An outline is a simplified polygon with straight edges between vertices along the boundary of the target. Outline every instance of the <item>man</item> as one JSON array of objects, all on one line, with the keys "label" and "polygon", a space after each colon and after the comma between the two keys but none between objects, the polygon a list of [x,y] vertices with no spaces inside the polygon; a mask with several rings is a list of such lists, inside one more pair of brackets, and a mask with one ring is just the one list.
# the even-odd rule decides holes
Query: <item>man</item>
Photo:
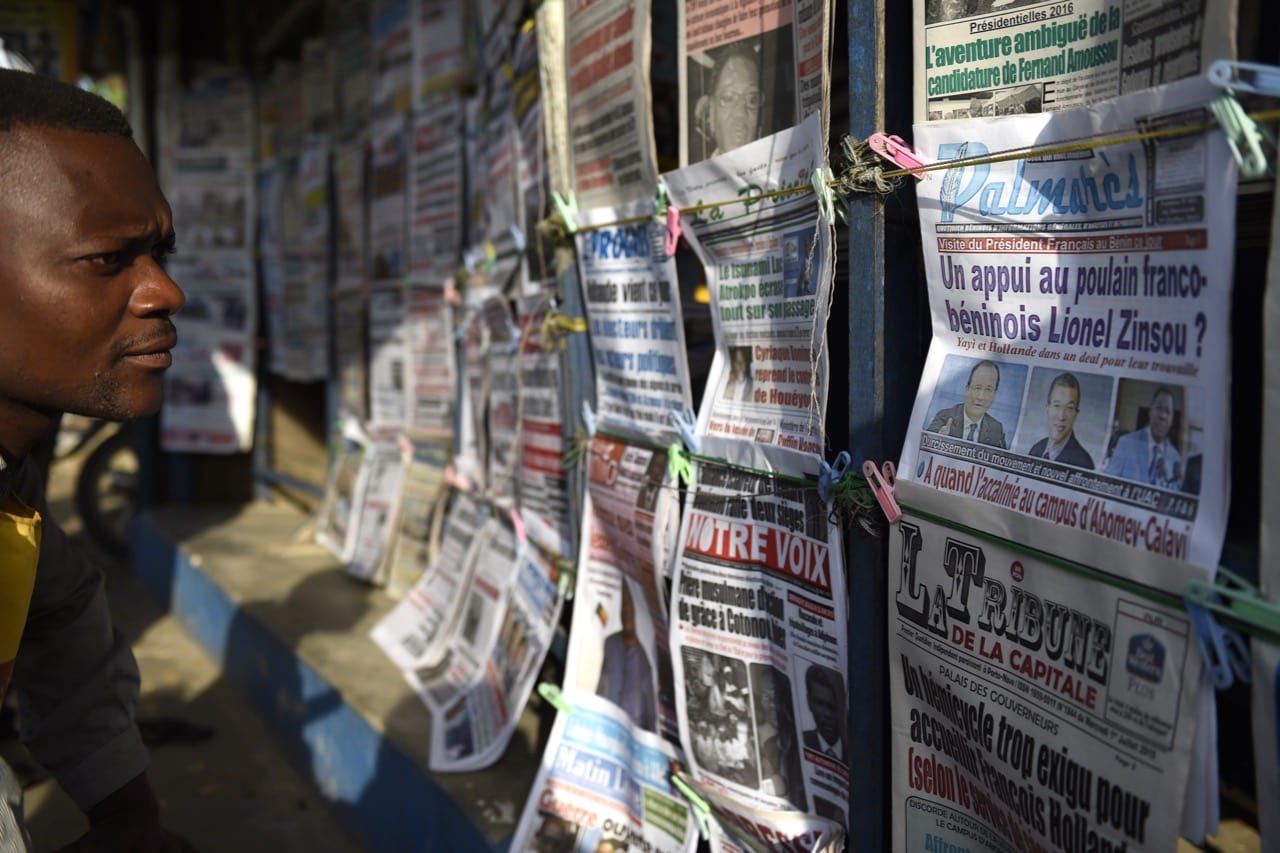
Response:
[{"label": "man", "polygon": [[1174,416],[1174,396],[1172,390],[1160,386],[1153,394],[1148,412],[1148,424],[1141,429],[1124,435],[1117,440],[1115,449],[1104,468],[1106,474],[1163,488],[1180,488],[1184,473],[1181,456],[1169,438]]},{"label": "man", "polygon": [[1072,373],[1061,373],[1054,378],[1050,386],[1046,406],[1046,421],[1049,435],[1032,445],[1029,455],[1078,467],[1094,469],[1094,460],[1074,435],[1074,423],[1079,413],[1080,387],[1077,379]]},{"label": "man", "polygon": [[966,385],[964,402],[938,412],[927,427],[928,431],[1002,448],[1007,448],[1002,424],[988,413],[997,392],[1000,378],[999,369],[994,362],[983,360],[971,369]]},{"label": "man", "polygon": [[842,678],[836,671],[818,664],[810,664],[805,673],[805,684],[808,706],[814,721],[814,728],[802,732],[802,738],[806,749],[818,752],[842,763],[847,763],[845,748],[845,719]]},{"label": "man", "polygon": [[[156,413],[176,336],[170,317],[182,307],[184,295],[164,271],[163,258],[175,248],[170,210],[123,116],[106,101],[68,85],[23,72],[0,69],[0,233],[5,237],[0,269],[5,308],[0,314],[0,695],[11,681],[20,703],[23,738],[29,751],[88,815],[91,830],[72,849],[136,851],[184,850],[188,846],[159,828],[157,803],[145,776],[147,753],[132,715],[139,688],[138,669],[127,644],[112,628],[99,571],[87,564],[47,512],[41,476],[27,456],[32,447],[54,429],[63,411],[122,421]],[[6,825],[0,809],[0,837],[18,828]]]},{"label": "man", "polygon": [[621,583],[620,630],[607,637],[604,645],[601,672],[597,687],[597,695],[609,700],[626,712],[635,726],[650,732],[656,731],[656,708],[651,665],[635,631],[635,611],[629,584],[624,578]]},{"label": "man", "polygon": [[747,144],[759,138],[761,134],[760,120],[762,101],[759,64],[754,51],[744,47],[735,47],[722,56],[714,71],[709,99],[706,108],[706,123],[712,149],[709,157],[714,157]]}]

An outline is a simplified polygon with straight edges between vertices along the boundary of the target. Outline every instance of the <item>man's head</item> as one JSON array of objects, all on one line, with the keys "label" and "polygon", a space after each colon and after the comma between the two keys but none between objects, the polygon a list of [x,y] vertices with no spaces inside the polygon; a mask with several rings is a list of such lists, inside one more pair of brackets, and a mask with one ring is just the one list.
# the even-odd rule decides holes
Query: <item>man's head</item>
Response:
[{"label": "man's head", "polygon": [[1046,414],[1050,444],[1056,445],[1065,441],[1071,434],[1079,411],[1080,395],[1080,386],[1076,377],[1069,373],[1062,373],[1055,377],[1050,386],[1047,399]]},{"label": "man's head", "polygon": [[1171,429],[1174,415],[1174,393],[1169,389],[1161,386],[1153,393],[1148,413],[1148,422],[1153,439],[1158,442],[1164,441],[1168,436]]},{"label": "man's head", "polygon": [[723,56],[717,65],[712,81],[710,111],[710,125],[717,151],[721,153],[740,147],[758,138],[760,131],[760,112],[762,103],[759,64],[753,52],[745,49],[736,49]]},{"label": "man's head", "polygon": [[841,680],[839,674],[823,665],[811,664],[806,671],[805,678],[808,705],[818,732],[826,742],[834,744],[841,740],[840,733],[844,725]]},{"label": "man's head", "polygon": [[0,230],[6,249],[0,256],[0,290],[5,302],[0,324],[0,447],[18,456],[65,411],[118,420],[154,414],[160,404],[163,371],[169,366],[176,335],[170,316],[182,307],[184,296],[163,269],[163,259],[175,247],[171,212],[142,153],[133,142],[128,123],[114,105],[74,87],[31,74],[0,69],[0,170],[6,190],[0,196]]},{"label": "man's head", "polygon": [[966,416],[972,421],[980,421],[990,408],[998,388],[1000,375],[996,364],[985,359],[972,368],[966,385],[964,409]]}]

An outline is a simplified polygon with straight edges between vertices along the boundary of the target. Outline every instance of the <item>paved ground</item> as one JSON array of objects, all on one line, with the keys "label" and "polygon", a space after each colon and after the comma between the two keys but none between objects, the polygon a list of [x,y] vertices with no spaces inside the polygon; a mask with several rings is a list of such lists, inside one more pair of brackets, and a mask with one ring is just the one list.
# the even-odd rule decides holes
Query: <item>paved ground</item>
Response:
[{"label": "paved ground", "polygon": [[[109,594],[119,627],[132,640],[142,673],[143,693],[138,718],[154,741],[150,777],[159,795],[165,824],[208,853],[272,850],[335,853],[360,849],[326,813],[321,800],[312,788],[285,763],[259,719],[231,687],[220,680],[217,667],[147,591],[132,579],[126,567],[94,551],[107,573]],[[26,788],[29,825],[37,851],[55,850],[78,836],[87,827],[82,816],[53,781],[45,779]],[[55,462],[50,485],[51,510],[72,533],[80,531],[70,498],[80,455]],[[16,743],[0,744],[0,752],[14,760],[22,759]],[[209,737],[197,738],[207,728]]]}]

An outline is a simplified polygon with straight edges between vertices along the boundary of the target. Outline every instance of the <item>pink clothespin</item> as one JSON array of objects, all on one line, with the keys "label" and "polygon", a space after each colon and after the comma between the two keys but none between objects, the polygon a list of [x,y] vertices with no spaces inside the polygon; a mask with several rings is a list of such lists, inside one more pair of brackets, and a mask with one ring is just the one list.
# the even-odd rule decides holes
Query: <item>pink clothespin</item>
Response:
[{"label": "pink clothespin", "polygon": [[666,233],[664,245],[664,250],[667,257],[674,256],[682,231],[680,212],[676,205],[672,204],[667,207],[666,214]]},{"label": "pink clothespin", "polygon": [[[903,169],[916,169],[927,165],[900,136],[876,133],[871,135],[868,142],[873,152]],[[916,172],[915,177],[919,180],[926,180],[927,174],[922,172]]]},{"label": "pink clothespin", "polygon": [[526,526],[520,513],[517,509],[513,508],[509,510],[510,519],[518,542],[522,544],[527,541],[527,537]]},{"label": "pink clothespin", "polygon": [[862,470],[872,491],[881,507],[889,523],[894,523],[901,519],[902,513],[894,495],[894,486],[896,471],[894,464],[890,461],[884,462],[881,470],[877,468],[874,462],[868,460],[863,463]]},{"label": "pink clothespin", "polygon": [[443,481],[448,485],[463,492],[473,492],[473,485],[465,478],[460,475],[452,465],[447,465],[444,470],[443,475]]}]

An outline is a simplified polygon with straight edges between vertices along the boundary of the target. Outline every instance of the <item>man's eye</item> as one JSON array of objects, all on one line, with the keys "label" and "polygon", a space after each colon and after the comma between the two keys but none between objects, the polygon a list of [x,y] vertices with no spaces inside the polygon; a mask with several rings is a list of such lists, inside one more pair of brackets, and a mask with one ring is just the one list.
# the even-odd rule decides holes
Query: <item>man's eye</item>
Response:
[{"label": "man's eye", "polygon": [[91,256],[90,260],[95,266],[103,268],[117,268],[121,266],[124,260],[124,254],[121,252],[109,252]]}]

